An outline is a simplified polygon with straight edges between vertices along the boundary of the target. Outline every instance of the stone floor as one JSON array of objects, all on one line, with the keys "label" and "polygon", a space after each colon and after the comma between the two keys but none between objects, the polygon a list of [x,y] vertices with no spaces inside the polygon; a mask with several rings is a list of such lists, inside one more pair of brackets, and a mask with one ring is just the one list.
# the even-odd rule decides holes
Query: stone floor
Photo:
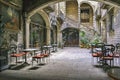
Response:
[{"label": "stone floor", "polygon": [[90,51],[89,49],[81,49],[78,47],[65,47],[64,49],[60,49],[56,52],[51,54],[50,58],[47,59],[47,63],[45,64],[37,65],[35,61],[33,67],[30,61],[30,65],[25,66],[20,68],[21,69],[10,69],[0,72],[0,80],[110,80],[110,79],[105,71],[101,68],[97,68],[92,65]]}]

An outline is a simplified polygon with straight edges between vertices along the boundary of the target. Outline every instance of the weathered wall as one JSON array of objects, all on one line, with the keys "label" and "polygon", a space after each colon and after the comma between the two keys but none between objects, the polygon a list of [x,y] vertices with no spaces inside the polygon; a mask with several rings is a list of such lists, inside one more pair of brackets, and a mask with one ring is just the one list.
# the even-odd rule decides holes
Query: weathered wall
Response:
[{"label": "weathered wall", "polygon": [[[114,15],[113,26],[114,31],[113,32],[109,32],[108,34],[108,38],[107,39],[108,43],[114,43],[112,44],[120,43],[120,9],[116,8],[114,11]],[[110,35],[111,33],[111,37]]]},{"label": "weathered wall", "polygon": [[10,47],[9,46],[9,45],[14,43],[15,44],[21,43],[23,42],[22,33],[22,26],[21,28],[22,24],[22,19],[21,15],[22,7],[22,1],[20,0],[1,0],[0,2],[1,20],[2,20],[1,23],[1,27],[3,27],[3,29],[1,29],[3,32],[0,38],[1,43],[0,46],[4,48]]}]

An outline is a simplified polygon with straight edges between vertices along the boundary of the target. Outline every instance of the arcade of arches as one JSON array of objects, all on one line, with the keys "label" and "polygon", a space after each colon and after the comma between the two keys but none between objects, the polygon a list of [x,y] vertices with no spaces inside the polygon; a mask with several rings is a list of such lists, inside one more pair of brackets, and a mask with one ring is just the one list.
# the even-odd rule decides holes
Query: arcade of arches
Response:
[{"label": "arcade of arches", "polygon": [[1,50],[6,51],[4,52],[8,51],[10,45],[12,44],[16,44],[16,45],[20,44],[24,44],[24,48],[37,47],[35,48],[40,47],[45,45],[49,45],[56,44],[59,48],[66,47],[71,47],[78,46],[82,47],[84,46],[85,48],[89,46],[89,44],[97,42],[111,43],[113,44],[120,43],[120,1],[118,0],[67,0],[0,0],[0,46]]}]

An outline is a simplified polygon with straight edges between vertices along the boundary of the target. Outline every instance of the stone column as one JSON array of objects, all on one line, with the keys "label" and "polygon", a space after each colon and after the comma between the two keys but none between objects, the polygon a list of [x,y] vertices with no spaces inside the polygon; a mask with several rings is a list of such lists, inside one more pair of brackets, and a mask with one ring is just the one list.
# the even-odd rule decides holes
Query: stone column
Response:
[{"label": "stone column", "polygon": [[[80,16],[80,3],[78,3],[78,24],[79,34],[80,32],[80,25],[81,21]],[[80,34],[79,36],[79,47],[80,45]]]},{"label": "stone column", "polygon": [[50,27],[47,27],[47,33],[46,40],[47,38],[46,43],[47,45],[51,44],[51,32]]},{"label": "stone column", "polygon": [[57,41],[58,47],[61,47],[62,41],[62,39],[60,29],[58,29],[57,32]]},{"label": "stone column", "polygon": [[96,24],[96,16],[94,14],[96,13],[93,13],[93,27],[95,31],[98,31],[98,28]]},{"label": "stone column", "polygon": [[64,44],[62,37],[62,31],[59,30],[57,40],[58,38],[58,43],[59,45],[57,46],[63,48]]},{"label": "stone column", "polygon": [[53,36],[54,44],[56,41],[56,31],[57,30],[53,29]]},{"label": "stone column", "polygon": [[29,48],[29,42],[30,44],[29,40],[30,42],[29,34],[30,36],[30,31],[29,26],[30,28],[30,23],[31,19],[28,18],[26,21],[26,40],[25,38],[26,42],[26,48]]}]

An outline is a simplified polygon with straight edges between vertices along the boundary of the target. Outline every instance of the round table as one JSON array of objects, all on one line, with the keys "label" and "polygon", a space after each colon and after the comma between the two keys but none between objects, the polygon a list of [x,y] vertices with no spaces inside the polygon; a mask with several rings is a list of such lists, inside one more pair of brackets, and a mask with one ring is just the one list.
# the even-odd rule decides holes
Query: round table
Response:
[{"label": "round table", "polygon": [[113,68],[112,70],[111,68],[108,72],[108,75],[114,80],[120,80],[120,68]]}]

